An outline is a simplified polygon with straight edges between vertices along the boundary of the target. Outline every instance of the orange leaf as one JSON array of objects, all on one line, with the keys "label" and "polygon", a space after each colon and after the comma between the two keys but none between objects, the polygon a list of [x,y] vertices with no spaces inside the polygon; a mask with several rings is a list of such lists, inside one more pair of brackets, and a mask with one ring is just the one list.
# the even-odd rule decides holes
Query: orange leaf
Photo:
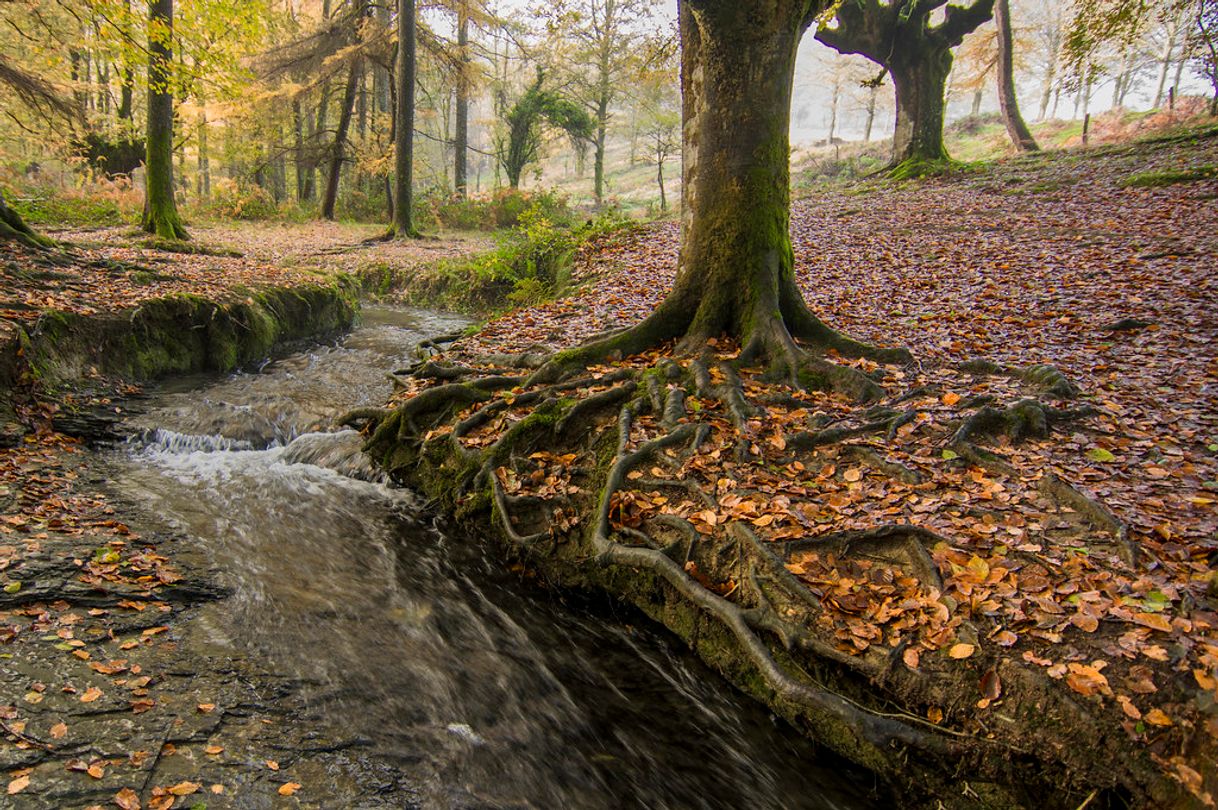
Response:
[{"label": "orange leaf", "polygon": [[190,795],[198,791],[201,786],[200,784],[188,781],[184,781],[168,788],[168,792],[175,796],[185,796]]},{"label": "orange leaf", "polygon": [[114,803],[122,810],[140,810],[141,805],[138,795],[130,787],[125,787],[118,792],[114,798]]},{"label": "orange leaf", "polygon": [[942,400],[943,404],[949,406],[954,406],[961,400],[962,396],[954,392],[949,392],[943,395]]},{"label": "orange leaf", "polygon": [[949,656],[953,659],[959,660],[969,658],[975,651],[975,645],[964,643],[959,643],[952,646],[949,651]]},{"label": "orange leaf", "polygon": [[51,727],[50,732],[53,739],[62,739],[67,734],[68,728],[66,724],[61,722]]},{"label": "orange leaf", "polygon": [[7,788],[8,795],[14,795],[21,792],[27,788],[30,783],[30,777],[26,775],[14,779],[9,782]]},{"label": "orange leaf", "polygon": [[94,763],[87,768],[87,772],[89,776],[95,779],[99,779],[103,778],[105,771],[104,765],[100,763]]},{"label": "orange leaf", "polygon": [[1156,708],[1148,712],[1145,716],[1146,722],[1156,726],[1167,727],[1173,724],[1172,720],[1160,709]]},{"label": "orange leaf", "polygon": [[89,687],[81,697],[79,701],[87,703],[95,701],[103,695],[103,691],[96,687]]},{"label": "orange leaf", "polygon": [[279,795],[286,796],[291,796],[297,792],[302,786],[301,784],[293,782],[282,784],[278,790]]}]

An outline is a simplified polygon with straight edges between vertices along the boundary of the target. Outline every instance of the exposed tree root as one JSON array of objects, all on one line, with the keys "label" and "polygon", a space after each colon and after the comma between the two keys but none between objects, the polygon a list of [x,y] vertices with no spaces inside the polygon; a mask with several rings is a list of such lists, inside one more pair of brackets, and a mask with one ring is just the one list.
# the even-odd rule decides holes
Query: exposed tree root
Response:
[{"label": "exposed tree root", "polygon": [[[951,537],[911,523],[883,522],[870,528],[808,532],[793,539],[765,540],[750,524],[748,512],[732,517],[723,496],[762,505],[775,494],[737,477],[734,465],[828,467],[845,458],[907,488],[922,489],[925,470],[890,458],[884,445],[897,445],[922,423],[926,398],[938,400],[937,390],[923,387],[892,397],[858,370],[809,386],[806,372],[831,363],[788,340],[790,352],[744,348],[737,356],[717,344],[686,354],[582,372],[593,360],[614,357],[641,341],[637,327],[550,359],[528,378],[518,375],[520,356],[468,359],[458,363],[430,357],[411,369],[414,393],[395,410],[361,409],[343,416],[347,424],[369,423],[368,449],[402,479],[435,481],[428,491],[459,513],[488,513],[506,543],[543,566],[560,565],[559,581],[632,582],[657,594],[647,598],[696,609],[703,632],[722,632],[739,663],[761,680],[752,691],[834,738],[838,749],[899,778],[910,756],[947,774],[966,763],[997,783],[1010,778],[1010,764],[995,760],[982,720],[940,724],[918,717],[918,695],[933,690],[934,679],[908,666],[908,638],[863,654],[825,633],[815,619],[838,610],[804,579],[800,560],[851,561],[900,575],[932,595],[949,590],[941,549],[952,547]],[[1061,409],[1027,398],[1005,406],[977,396],[943,438],[947,447],[979,467],[1017,477],[1012,462],[980,446],[982,442],[1042,440],[1056,427],[1091,415],[1090,407]],[[1041,484],[1047,496],[1076,511],[1128,547],[1128,530],[1098,502],[1050,475]],[[883,400],[851,419],[837,396],[821,411],[809,406],[807,390],[828,390],[856,403]],[[1052,739],[1052,733],[1028,728],[1011,754],[1051,764],[1056,754],[1040,757],[1024,749]],[[952,627],[972,644],[993,633],[961,618]],[[764,435],[769,407],[797,415]],[[1043,391],[1040,381],[1019,376],[1028,387]],[[702,462],[723,451],[704,475]],[[834,678],[822,678],[824,666],[836,667]],[[789,374],[797,361],[804,380]],[[1130,547],[1125,562],[1137,564]]]},{"label": "exposed tree root", "polygon": [[1140,559],[1139,549],[1129,536],[1128,526],[1096,499],[1086,494],[1053,473],[1047,473],[1040,481],[1040,490],[1059,504],[1074,510],[1093,523],[1096,527],[1113,535],[1119,554],[1124,562],[1130,566],[1136,568]]}]

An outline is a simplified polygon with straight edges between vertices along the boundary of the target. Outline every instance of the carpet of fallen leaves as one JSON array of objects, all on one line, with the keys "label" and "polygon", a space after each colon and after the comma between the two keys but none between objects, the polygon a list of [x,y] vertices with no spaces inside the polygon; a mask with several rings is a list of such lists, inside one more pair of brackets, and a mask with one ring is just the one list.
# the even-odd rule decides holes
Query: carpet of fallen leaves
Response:
[{"label": "carpet of fallen leaves", "polygon": [[[694,397],[691,409],[716,425],[712,440],[677,468],[659,465],[613,496],[616,528],[653,530],[660,515],[680,516],[707,538],[740,520],[776,549],[823,606],[809,621],[833,637],[842,653],[899,652],[905,667],[978,662],[977,710],[1000,701],[999,663],[1008,658],[1041,669],[1063,689],[1109,713],[1203,804],[1214,803],[1213,764],[1189,758],[1198,735],[1218,739],[1218,313],[1218,180],[1136,189],[1122,183],[1132,173],[1212,165],[1218,158],[1218,140],[1213,137],[1024,157],[984,170],[902,186],[881,185],[817,194],[793,204],[792,225],[798,280],[814,310],[837,329],[880,345],[905,345],[919,358],[915,367],[887,367],[884,386],[908,416],[887,438],[864,433],[802,457],[786,446],[795,433],[812,426],[851,429],[866,421],[857,407],[834,395],[804,394],[766,408],[741,430]],[[574,277],[584,285],[562,300],[506,315],[456,347],[454,357],[567,347],[608,328],[629,325],[649,313],[672,283],[678,251],[679,226],[663,223],[582,261]],[[978,357],[1012,367],[1051,363],[1079,385],[1097,414],[1059,427],[1049,439],[996,447],[1014,470],[1007,475],[970,464],[950,448],[952,432],[978,403],[1008,404],[1037,393],[1011,376],[964,373],[957,365]],[[943,538],[927,547],[935,570],[919,576],[917,555],[873,557],[843,553],[844,532],[911,524]],[[527,462],[499,469],[499,483],[510,496],[568,492],[574,457],[538,453]],[[1045,490],[1055,476],[1111,512],[1117,520],[1104,527]],[[469,447],[484,446],[528,410],[510,410],[461,440]],[[665,432],[645,416],[636,423],[629,448]],[[742,433],[754,452],[748,464],[734,459],[731,449]],[[1134,566],[1120,556],[1125,531],[1141,557]],[[745,372],[744,393],[762,398],[766,388]],[[639,367],[654,364],[655,355],[624,360]],[[736,582],[703,583],[729,595]],[[718,357],[732,358],[733,346],[716,346]],[[817,550],[817,536],[842,541]],[[961,634],[966,623],[982,635]]]}]

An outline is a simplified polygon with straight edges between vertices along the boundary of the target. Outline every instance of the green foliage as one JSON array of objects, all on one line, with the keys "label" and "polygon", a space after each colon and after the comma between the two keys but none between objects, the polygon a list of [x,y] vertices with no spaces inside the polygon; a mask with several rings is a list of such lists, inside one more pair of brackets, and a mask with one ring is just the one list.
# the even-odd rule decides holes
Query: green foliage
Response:
[{"label": "green foliage", "polygon": [[1131,174],[1121,182],[1122,187],[1146,188],[1151,187],[1159,187],[1211,179],[1218,177],[1218,165],[1208,165],[1181,169],[1172,169]]},{"label": "green foliage", "polygon": [[131,189],[129,183],[101,181],[95,184],[76,189],[64,189],[37,186],[22,188],[8,200],[10,207],[32,226],[116,226],[133,222],[139,215],[139,194]]},{"label": "green foliage", "polygon": [[435,268],[430,276],[418,279],[411,289],[418,301],[466,311],[486,312],[501,308],[505,302],[515,305],[534,304],[557,295],[568,286],[573,260],[581,245],[631,227],[631,222],[615,213],[607,213],[572,228],[569,215],[560,219],[552,217],[546,207],[561,199],[550,194],[533,201],[519,216],[519,226],[499,235],[496,249],[472,258],[442,263]]},{"label": "green foliage", "polygon": [[453,229],[490,231],[517,227],[527,212],[538,212],[548,220],[559,225],[569,225],[573,216],[567,198],[555,191],[529,192],[509,188],[500,190],[489,196],[463,198],[456,195],[443,196],[431,194],[418,195],[421,222],[433,222],[436,226]]},{"label": "green foliage", "polygon": [[524,169],[538,159],[542,142],[542,124],[546,123],[566,134],[577,149],[585,148],[595,134],[596,122],[579,104],[555,92],[544,88],[544,76],[539,69],[536,81],[510,106],[506,106],[502,118],[503,132],[498,139],[498,157],[512,188],[517,188]]}]

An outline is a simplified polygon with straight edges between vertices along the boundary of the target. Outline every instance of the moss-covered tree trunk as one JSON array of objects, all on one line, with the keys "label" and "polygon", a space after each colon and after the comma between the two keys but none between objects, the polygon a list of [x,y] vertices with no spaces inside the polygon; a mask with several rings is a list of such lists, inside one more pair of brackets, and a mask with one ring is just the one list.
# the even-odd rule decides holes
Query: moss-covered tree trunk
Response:
[{"label": "moss-covered tree trunk", "polygon": [[995,0],[995,20],[998,32],[998,93],[1001,111],[1008,133],[1016,147],[1023,152],[1039,151],[1039,147],[1023,118],[1019,110],[1014,79],[1013,40],[1011,22],[1009,0]]},{"label": "moss-covered tree trunk", "polygon": [[942,161],[948,158],[943,136],[945,89],[953,58],[950,50],[925,48],[914,45],[893,58],[890,68],[896,91],[897,116],[894,135],[893,162],[897,165],[908,162]]},{"label": "moss-covered tree trunk", "polygon": [[392,232],[399,237],[416,237],[417,232],[413,224],[413,150],[416,66],[416,15],[415,0],[398,0],[398,25],[397,84],[395,119],[395,175],[394,212]]},{"label": "moss-covered tree trunk", "polygon": [[187,239],[188,235],[180,220],[175,203],[173,176],[173,115],[172,70],[173,0],[151,0],[149,5],[148,36],[149,63],[148,68],[148,101],[147,105],[145,203],[142,219],[143,230],[166,239]]},{"label": "moss-covered tree trunk", "polygon": [[49,247],[54,243],[38,234],[31,228],[27,224],[19,214],[6,204],[2,191],[0,191],[0,242],[7,241],[16,241],[29,247],[39,249]]}]

